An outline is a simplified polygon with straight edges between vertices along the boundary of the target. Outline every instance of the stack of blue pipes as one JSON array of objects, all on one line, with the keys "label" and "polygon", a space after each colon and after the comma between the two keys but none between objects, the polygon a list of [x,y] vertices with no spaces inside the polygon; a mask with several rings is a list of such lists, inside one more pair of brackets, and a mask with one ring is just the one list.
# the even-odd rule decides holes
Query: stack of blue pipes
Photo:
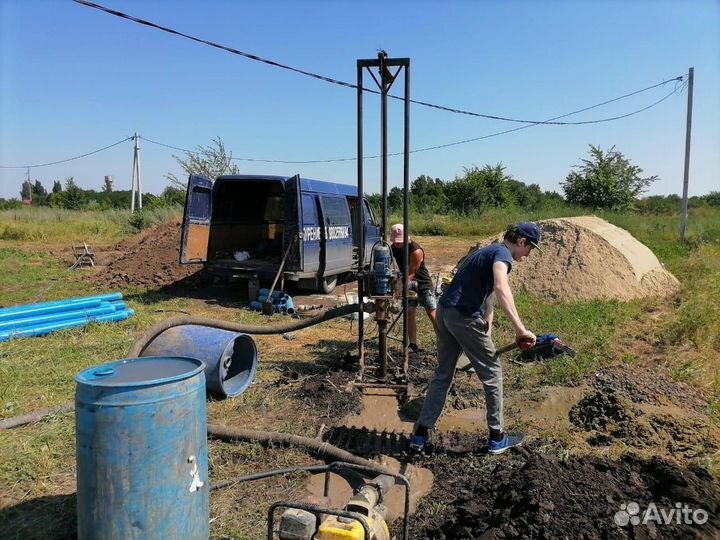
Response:
[{"label": "stack of blue pipes", "polygon": [[65,329],[84,326],[91,322],[104,323],[124,320],[133,315],[135,310],[128,309],[122,299],[122,292],[113,293],[48,302],[16,306],[0,309],[0,342],[14,338],[38,336]]},{"label": "stack of blue pipes", "polygon": [[[294,303],[291,296],[281,291],[274,291],[271,296],[272,304],[273,302],[274,313],[279,313],[285,315],[293,315],[295,312]],[[259,292],[258,300],[250,303],[251,307],[257,310],[261,310],[268,297],[270,291],[266,288],[261,288]]]}]

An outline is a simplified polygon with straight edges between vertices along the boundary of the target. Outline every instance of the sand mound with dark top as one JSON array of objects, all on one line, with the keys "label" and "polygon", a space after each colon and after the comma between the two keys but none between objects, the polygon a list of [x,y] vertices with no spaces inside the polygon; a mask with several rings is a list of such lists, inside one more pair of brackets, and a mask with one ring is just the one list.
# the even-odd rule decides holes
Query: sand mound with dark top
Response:
[{"label": "sand mound with dark top", "polygon": [[180,252],[181,220],[174,220],[158,226],[147,229],[125,240],[114,247],[112,251],[119,252],[118,256],[109,261],[106,266],[99,268],[92,278],[112,288],[122,288],[130,286],[140,286],[159,287],[176,283],[198,272],[202,266],[197,264],[183,265],[179,263]]},{"label": "sand mound with dark top", "polygon": [[[652,251],[624,230],[594,216],[546,220],[538,223],[543,233],[542,245],[543,253],[534,252],[522,261],[514,263],[510,278],[511,284],[518,289],[525,290],[546,298],[570,300],[603,298],[625,300],[654,296],[665,296],[676,292],[680,286],[678,280],[664,268]],[[478,244],[471,252],[497,239],[492,238]]]}]

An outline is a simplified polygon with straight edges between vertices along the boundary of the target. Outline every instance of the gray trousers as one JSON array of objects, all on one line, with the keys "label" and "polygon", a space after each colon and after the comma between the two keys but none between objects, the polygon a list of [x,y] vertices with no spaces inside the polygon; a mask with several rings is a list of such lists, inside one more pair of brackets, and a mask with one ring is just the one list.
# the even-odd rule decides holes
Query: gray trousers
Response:
[{"label": "gray trousers", "polygon": [[441,414],[454,378],[456,366],[460,354],[464,351],[482,384],[485,394],[488,426],[490,430],[503,431],[503,381],[500,360],[495,354],[496,349],[491,339],[484,331],[484,321],[467,317],[456,309],[439,305],[437,312],[437,331],[438,365],[428,388],[421,412],[417,424],[433,429]]}]

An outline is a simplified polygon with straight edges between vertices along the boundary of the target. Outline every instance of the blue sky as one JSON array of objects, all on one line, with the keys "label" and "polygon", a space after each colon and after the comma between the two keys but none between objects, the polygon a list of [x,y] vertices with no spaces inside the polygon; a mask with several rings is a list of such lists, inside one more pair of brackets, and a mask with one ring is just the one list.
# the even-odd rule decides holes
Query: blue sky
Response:
[{"label": "blue sky", "polygon": [[[610,2],[433,1],[365,2],[335,1],[143,1],[95,0],[100,4],[174,29],[305,70],[350,82],[356,81],[356,58],[374,58],[381,47],[392,57],[410,57],[412,98],[485,114],[544,120],[685,74],[689,66],[696,67],[690,193],[696,195],[720,190],[720,2],[711,0]],[[141,136],[176,147],[194,148],[220,136],[236,158],[314,160],[356,157],[356,92],[233,55],[65,0],[0,0],[0,166],[38,164],[68,158],[104,147],[138,132]],[[411,155],[411,180],[421,173],[451,181],[467,167],[502,162],[513,177],[557,192],[571,167],[587,156],[588,145],[614,146],[648,174],[660,176],[650,194],[681,193],[687,95],[678,93],[648,111],[615,122],[581,126],[538,126],[498,137]],[[59,165],[32,168],[29,175],[51,189],[53,181],[72,176],[82,188],[100,189],[105,175],[114,175],[116,189],[130,189],[133,144],[129,141],[98,154]],[[482,136],[518,125],[464,116],[413,105],[411,111],[411,149],[419,149]],[[243,173],[295,175],[355,184],[356,162],[293,165],[237,161]],[[165,174],[182,172],[172,156],[179,152],[143,141],[141,155],[143,191],[158,193],[168,184]],[[670,84],[565,120],[589,120],[627,113],[655,102],[675,88]],[[379,98],[365,95],[365,153],[370,156],[379,153]],[[402,102],[390,100],[390,152],[402,151]],[[0,169],[0,197],[17,197],[26,169]],[[380,160],[368,159],[364,167],[367,191],[379,192]],[[390,158],[390,186],[402,185],[402,157]],[[400,79],[393,92],[403,92]]]}]

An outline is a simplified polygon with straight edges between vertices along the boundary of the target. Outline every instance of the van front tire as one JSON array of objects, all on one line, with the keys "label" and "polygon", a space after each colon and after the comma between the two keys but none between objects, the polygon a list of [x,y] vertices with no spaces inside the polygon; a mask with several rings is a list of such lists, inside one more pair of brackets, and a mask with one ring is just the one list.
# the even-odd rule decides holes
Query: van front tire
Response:
[{"label": "van front tire", "polygon": [[319,278],[319,291],[324,294],[328,294],[332,293],[335,289],[337,285],[337,274],[332,276],[326,276]]}]

